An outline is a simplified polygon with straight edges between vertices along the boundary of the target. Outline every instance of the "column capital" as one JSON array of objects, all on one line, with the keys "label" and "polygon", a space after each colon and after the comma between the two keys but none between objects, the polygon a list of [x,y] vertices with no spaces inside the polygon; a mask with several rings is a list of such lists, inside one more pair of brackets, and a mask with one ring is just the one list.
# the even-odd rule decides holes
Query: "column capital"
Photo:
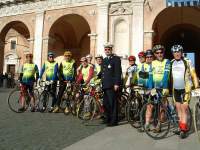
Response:
[{"label": "column capital", "polygon": [[101,2],[96,5],[100,8],[108,8],[109,4],[108,2]]},{"label": "column capital", "polygon": [[91,33],[87,35],[89,36],[91,40],[96,40],[97,38],[97,33]]},{"label": "column capital", "polygon": [[145,5],[143,4],[147,1],[145,0],[134,0],[133,2],[132,0],[132,4],[133,8],[135,6],[140,6]]}]

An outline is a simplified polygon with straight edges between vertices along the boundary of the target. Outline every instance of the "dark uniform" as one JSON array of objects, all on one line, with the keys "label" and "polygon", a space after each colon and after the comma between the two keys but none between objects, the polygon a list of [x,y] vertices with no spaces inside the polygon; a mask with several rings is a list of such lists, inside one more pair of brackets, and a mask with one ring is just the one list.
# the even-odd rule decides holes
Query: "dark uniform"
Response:
[{"label": "dark uniform", "polygon": [[114,91],[114,85],[116,85],[120,86],[122,81],[121,78],[122,72],[121,65],[121,61],[119,57],[117,56],[112,55],[103,59],[102,70],[102,87],[104,92],[103,103],[105,110],[106,120],[105,120],[108,125],[117,125],[118,121],[118,110],[117,93],[118,91]]}]

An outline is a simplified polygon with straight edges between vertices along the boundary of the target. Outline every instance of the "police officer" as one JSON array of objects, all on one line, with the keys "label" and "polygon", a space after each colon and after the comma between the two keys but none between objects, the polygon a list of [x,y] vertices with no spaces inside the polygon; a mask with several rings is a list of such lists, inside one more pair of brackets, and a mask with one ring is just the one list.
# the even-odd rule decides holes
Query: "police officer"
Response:
[{"label": "police officer", "polygon": [[108,43],[104,45],[105,55],[108,56],[103,59],[102,72],[102,86],[104,93],[103,99],[103,103],[105,110],[105,118],[103,122],[105,123],[109,126],[116,126],[118,123],[118,107],[117,94],[119,91],[120,86],[122,82],[121,78],[122,76],[122,74],[121,61],[119,57],[112,54],[112,51],[113,45],[109,43]]}]

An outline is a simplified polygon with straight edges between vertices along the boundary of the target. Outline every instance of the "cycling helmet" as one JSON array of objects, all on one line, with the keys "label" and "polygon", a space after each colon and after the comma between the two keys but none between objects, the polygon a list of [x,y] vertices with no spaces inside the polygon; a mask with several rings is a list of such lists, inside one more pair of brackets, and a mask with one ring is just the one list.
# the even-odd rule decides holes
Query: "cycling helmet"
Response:
[{"label": "cycling helmet", "polygon": [[171,49],[171,51],[172,53],[177,52],[183,52],[183,46],[179,45],[173,45]]},{"label": "cycling helmet", "polygon": [[148,56],[153,56],[153,53],[151,49],[147,49],[149,50],[146,50],[145,55]]},{"label": "cycling helmet", "polygon": [[54,56],[54,53],[52,52],[48,52],[48,58],[50,56]]},{"label": "cycling helmet", "polygon": [[65,51],[64,54],[64,56],[72,56],[72,53],[69,51]]},{"label": "cycling helmet", "polygon": [[87,58],[85,57],[83,57],[79,60],[82,62],[87,61]]},{"label": "cycling helmet", "polygon": [[99,54],[95,57],[95,59],[99,58],[103,59],[103,56]]},{"label": "cycling helmet", "polygon": [[33,54],[32,53],[28,53],[27,52],[26,57],[30,57],[33,58]]},{"label": "cycling helmet", "polygon": [[91,58],[94,57],[90,54],[89,54],[85,57],[87,58]]},{"label": "cycling helmet", "polygon": [[136,57],[134,56],[129,56],[128,59],[130,61],[136,61]]},{"label": "cycling helmet", "polygon": [[155,45],[152,50],[153,52],[154,53],[159,50],[165,51],[165,47],[163,45],[157,44],[159,45]]},{"label": "cycling helmet", "polygon": [[138,53],[138,57],[145,57],[145,53],[142,51]]}]

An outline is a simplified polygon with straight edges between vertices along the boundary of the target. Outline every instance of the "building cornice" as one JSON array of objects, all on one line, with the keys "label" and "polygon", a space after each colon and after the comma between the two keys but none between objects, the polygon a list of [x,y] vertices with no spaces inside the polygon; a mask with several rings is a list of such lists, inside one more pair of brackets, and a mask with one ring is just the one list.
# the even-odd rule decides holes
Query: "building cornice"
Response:
[{"label": "building cornice", "polygon": [[[3,7],[0,6],[0,17],[11,16],[23,14],[34,13],[39,11],[43,11],[59,9],[66,8],[81,6],[91,5],[98,4],[96,3],[100,0],[81,0],[83,1],[77,0],[18,0],[22,2],[17,3],[13,4],[15,3],[10,4],[8,3]],[[1,1],[0,3],[1,5]],[[27,2],[24,2],[25,1]]]}]

